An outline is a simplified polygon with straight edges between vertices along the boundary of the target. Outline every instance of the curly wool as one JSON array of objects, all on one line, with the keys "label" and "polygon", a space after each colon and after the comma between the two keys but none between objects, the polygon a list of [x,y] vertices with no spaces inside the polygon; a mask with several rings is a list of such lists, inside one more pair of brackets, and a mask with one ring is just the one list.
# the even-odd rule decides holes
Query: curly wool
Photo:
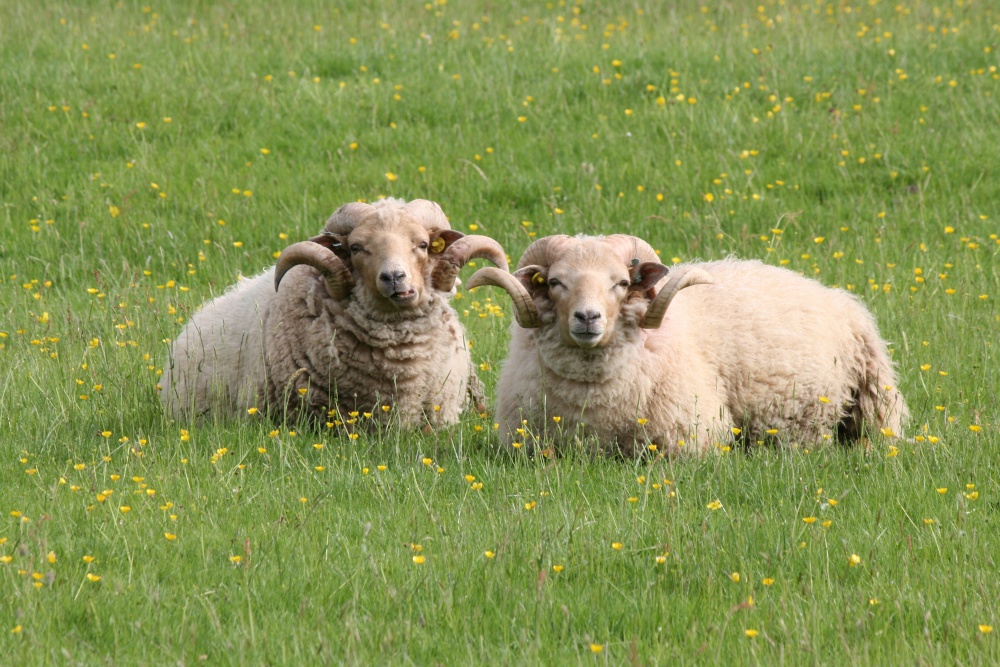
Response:
[{"label": "curly wool", "polygon": [[[887,349],[868,310],[854,296],[783,269],[733,259],[693,265],[711,275],[715,284],[690,286],[676,294],[659,329],[638,329],[638,323],[645,311],[644,301],[629,300],[622,309],[614,339],[608,346],[586,349],[567,345],[554,325],[551,304],[544,298],[535,300],[543,324],[539,330],[512,326],[510,353],[497,385],[497,416],[507,441],[524,439],[523,419],[531,432],[560,436],[593,436],[603,444],[633,455],[652,442],[671,452],[686,450],[702,451],[733,439],[734,428],[748,441],[769,440],[774,434],[784,442],[815,442],[840,436],[859,437],[863,428],[876,428],[899,434],[907,412]],[[552,416],[561,417],[554,434]]]}]

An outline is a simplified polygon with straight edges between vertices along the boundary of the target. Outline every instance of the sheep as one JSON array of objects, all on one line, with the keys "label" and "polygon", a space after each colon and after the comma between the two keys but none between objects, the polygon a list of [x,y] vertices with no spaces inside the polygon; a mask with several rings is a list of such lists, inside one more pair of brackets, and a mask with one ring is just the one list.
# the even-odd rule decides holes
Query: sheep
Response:
[{"label": "sheep", "polygon": [[552,236],[537,240],[526,250],[513,274],[489,267],[475,272],[466,287],[493,285],[504,288],[513,299],[517,322],[511,326],[510,350],[496,387],[496,416],[504,442],[524,441],[548,432],[558,441],[586,435],[627,455],[638,455],[648,446],[667,455],[685,451],[704,452],[737,438],[744,443],[779,440],[788,443],[809,443],[836,438],[852,440],[879,428],[886,435],[899,434],[907,412],[885,342],[880,338],[873,317],[856,297],[785,269],[734,259],[665,267],[645,240],[619,234],[604,237]]},{"label": "sheep", "polygon": [[350,203],[339,208],[329,219],[321,236],[284,248],[275,267],[242,282],[198,310],[171,346],[171,361],[160,380],[162,402],[173,417],[198,416],[213,412],[234,416],[265,409],[276,420],[293,420],[304,414],[313,421],[330,419],[349,422],[360,411],[391,414],[405,426],[455,424],[470,392],[475,403],[483,402],[482,390],[473,370],[463,328],[449,303],[460,268],[472,258],[485,258],[506,271],[507,263],[503,248],[491,238],[452,231],[440,206],[432,201],[385,199],[372,204]]}]

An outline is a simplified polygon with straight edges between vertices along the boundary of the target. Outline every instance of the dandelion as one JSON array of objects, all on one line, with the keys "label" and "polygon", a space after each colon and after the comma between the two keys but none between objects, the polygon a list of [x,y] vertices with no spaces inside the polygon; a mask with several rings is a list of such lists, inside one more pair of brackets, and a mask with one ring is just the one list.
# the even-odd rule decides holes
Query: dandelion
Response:
[{"label": "dandelion", "polygon": [[938,487],[940,488],[936,488],[936,492],[942,495],[946,494],[948,492],[948,488],[946,487]]},{"label": "dandelion", "polygon": [[614,550],[618,551],[622,550],[623,546],[623,544],[619,542],[614,542],[610,545]]},{"label": "dandelion", "polygon": [[735,583],[739,583],[740,579],[741,578],[739,573],[737,572],[732,572],[729,576],[730,579]]},{"label": "dandelion", "polygon": [[713,511],[718,510],[722,508],[722,504],[719,499],[715,499],[706,505],[707,508]]},{"label": "dandelion", "polygon": [[258,413],[258,408],[254,407],[251,407],[247,409],[247,413],[250,415],[254,415]]},{"label": "dandelion", "polygon": [[655,560],[656,564],[661,565],[665,564],[667,559],[667,554],[662,554],[664,555],[659,555],[655,557]]},{"label": "dandelion", "polygon": [[774,579],[772,578],[764,578],[761,583],[765,586],[772,586],[774,583]]},{"label": "dandelion", "polygon": [[817,518],[814,516],[810,516],[806,517],[803,517],[802,521],[808,524],[811,524],[816,522]]},{"label": "dandelion", "polygon": [[754,629],[746,629],[744,632],[745,636],[746,636],[751,639],[755,637],[759,634],[758,630]]},{"label": "dandelion", "polygon": [[389,171],[385,173],[385,178],[389,181],[394,183],[397,179],[398,181],[398,176],[394,173],[390,171]]},{"label": "dandelion", "polygon": [[852,553],[849,558],[848,561],[849,566],[854,567],[861,563],[861,558],[856,554]]},{"label": "dandelion", "polygon": [[496,553],[490,550],[485,550],[484,555],[487,559],[491,559],[495,557]]},{"label": "dandelion", "polygon": [[242,561],[242,556],[238,555],[231,555],[229,558],[230,562],[234,564],[238,564]]},{"label": "dandelion", "polygon": [[417,564],[418,565],[424,564],[426,561],[426,557],[422,555],[414,555],[412,558],[413,563]]},{"label": "dandelion", "polygon": [[166,532],[165,531],[164,536],[168,541],[173,541],[177,538],[176,534]]},{"label": "dandelion", "polygon": [[533,509],[537,506],[537,502],[535,501],[531,501],[524,504],[524,509],[529,511]]},{"label": "dandelion", "polygon": [[82,558],[83,561],[88,564],[92,563],[95,559],[93,556],[89,555],[84,555]]},{"label": "dandelion", "polygon": [[590,643],[589,647],[593,654],[597,654],[602,652],[604,648],[604,644]]},{"label": "dandelion", "polygon": [[95,583],[100,581],[102,577],[98,575],[91,573],[88,572],[85,577],[91,582]]},{"label": "dandelion", "polygon": [[558,573],[564,570],[564,566],[560,564],[555,564],[552,568],[555,573]]},{"label": "dandelion", "polygon": [[979,624],[978,627],[981,633],[985,634],[989,634],[993,631],[993,627],[989,625],[983,624]]},{"label": "dandelion", "polygon": [[559,416],[553,416],[552,419],[556,424],[560,423],[561,419],[561,417]]},{"label": "dandelion", "polygon": [[48,563],[52,564],[56,563],[57,559],[57,557],[54,551],[51,551],[47,553],[46,559]]}]

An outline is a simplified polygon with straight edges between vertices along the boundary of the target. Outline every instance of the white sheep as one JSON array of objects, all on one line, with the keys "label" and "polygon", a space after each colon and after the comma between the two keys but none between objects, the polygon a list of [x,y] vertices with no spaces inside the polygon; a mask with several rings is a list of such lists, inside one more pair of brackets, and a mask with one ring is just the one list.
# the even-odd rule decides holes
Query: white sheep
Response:
[{"label": "white sheep", "polygon": [[639,454],[649,443],[668,453],[686,450],[703,452],[738,435],[743,442],[779,440],[788,443],[811,443],[833,438],[855,439],[874,430],[898,435],[907,412],[886,347],[868,310],[854,296],[789,271],[753,261],[726,260],[665,267],[647,243],[632,236],[570,237],[565,235],[542,238],[528,247],[513,274],[492,268],[479,269],[466,286],[497,285],[512,296],[518,324],[512,325],[509,355],[498,381],[496,411],[502,437],[509,443],[545,433],[561,438],[589,435],[628,454]]},{"label": "white sheep", "polygon": [[383,412],[383,406],[404,425],[456,423],[470,391],[480,403],[482,392],[472,367],[463,328],[449,303],[459,269],[473,257],[486,258],[501,268],[508,266],[501,246],[486,236],[466,236],[451,229],[441,208],[431,201],[386,199],[373,204],[353,203],[340,207],[327,222],[323,235],[285,248],[275,267],[238,284],[197,311],[171,346],[171,359],[161,379],[161,401],[174,416],[197,416],[213,411],[237,416],[255,407],[279,420],[292,419],[304,413],[316,419],[352,419],[351,412]]}]

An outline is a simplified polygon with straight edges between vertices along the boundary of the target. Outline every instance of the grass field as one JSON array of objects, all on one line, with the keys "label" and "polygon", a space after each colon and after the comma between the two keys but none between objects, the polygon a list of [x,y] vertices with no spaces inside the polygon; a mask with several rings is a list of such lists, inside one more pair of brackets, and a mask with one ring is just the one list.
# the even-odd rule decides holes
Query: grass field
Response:
[{"label": "grass field", "polygon": [[[69,2],[0,2],[0,638],[0,654],[12,664],[601,664],[729,663],[990,665],[1000,663],[1000,419],[997,361],[1000,320],[1000,11],[992,2],[563,2],[474,3],[454,0],[382,3]],[[812,443],[695,458],[625,460],[570,453],[551,460],[499,453],[491,418],[469,413],[458,427],[427,434],[391,429],[353,440],[258,419],[180,424],[163,416],[155,388],[171,340],[200,303],[271,263],[282,247],[313,235],[337,205],[386,195],[437,200],[458,229],[493,235],[515,260],[533,237],[562,232],[630,232],[650,240],[666,262],[737,255],[786,266],[856,293],[870,306],[891,346],[912,415],[906,439],[849,448]],[[510,307],[500,291],[455,297],[489,392],[505,356]]]}]

